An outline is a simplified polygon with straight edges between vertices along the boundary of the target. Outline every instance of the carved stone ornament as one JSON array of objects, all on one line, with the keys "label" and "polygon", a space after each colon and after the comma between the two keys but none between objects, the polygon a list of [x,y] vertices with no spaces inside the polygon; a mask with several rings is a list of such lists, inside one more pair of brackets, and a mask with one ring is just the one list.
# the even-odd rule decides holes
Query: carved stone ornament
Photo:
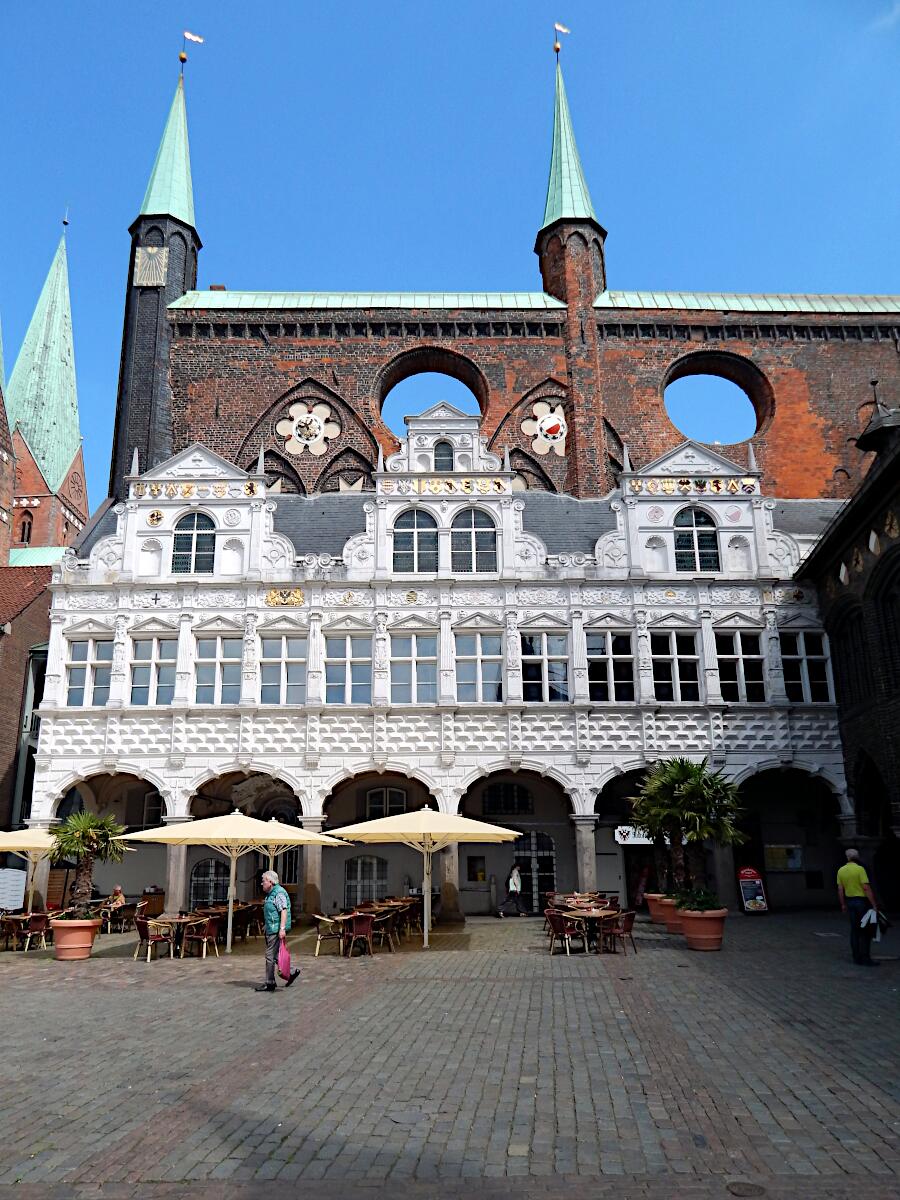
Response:
[{"label": "carved stone ornament", "polygon": [[306,450],[316,457],[326,454],[329,442],[341,434],[341,426],[334,418],[331,407],[325,403],[317,403],[311,407],[304,402],[298,401],[290,405],[287,416],[276,424],[276,432],[285,439],[284,448],[290,455],[299,456]]},{"label": "carved stone ornament", "polygon": [[147,515],[147,522],[150,526],[155,527],[161,524],[163,520],[163,514],[160,510],[154,509]]},{"label": "carved stone ornament", "polygon": [[235,526],[240,523],[241,515],[238,509],[230,508],[226,510],[223,519],[224,523],[229,526]]},{"label": "carved stone ornament", "polygon": [[567,425],[561,403],[553,405],[545,401],[536,401],[532,408],[533,416],[525,419],[521,426],[522,432],[528,437],[532,437],[531,449],[538,455],[545,455],[551,451],[559,457],[565,456],[565,443],[567,432]]},{"label": "carved stone ornament", "polygon": [[298,587],[294,589],[271,589],[266,593],[265,602],[268,607],[295,607],[302,606],[305,602],[304,591]]}]

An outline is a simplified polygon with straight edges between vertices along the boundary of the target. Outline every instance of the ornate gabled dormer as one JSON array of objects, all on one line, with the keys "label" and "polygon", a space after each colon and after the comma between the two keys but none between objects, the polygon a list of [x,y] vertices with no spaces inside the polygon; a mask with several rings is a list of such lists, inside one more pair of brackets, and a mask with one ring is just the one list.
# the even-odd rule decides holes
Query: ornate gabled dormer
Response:
[{"label": "ornate gabled dormer", "polygon": [[149,580],[163,582],[259,579],[275,570],[285,573],[294,561],[293,548],[287,540],[272,533],[264,474],[244,472],[202,445],[194,444],[165,462],[139,475],[135,456],[131,474],[125,477],[126,502],[116,505],[117,533],[99,540],[91,553],[90,568],[104,582]]},{"label": "ornate gabled dormer", "polygon": [[443,400],[419,415],[405,417],[409,435],[401,443],[400,450],[388,457],[384,467],[389,474],[410,473],[462,474],[499,472],[503,467],[500,458],[487,450],[487,439],[480,434],[480,417],[466,414]]},{"label": "ornate gabled dormer", "polygon": [[688,441],[637,471],[629,468],[620,474],[620,485],[626,508],[627,538],[615,565],[608,556],[601,563],[621,577],[684,577],[748,576],[769,570],[759,475],[751,447],[747,468],[700,444]]}]

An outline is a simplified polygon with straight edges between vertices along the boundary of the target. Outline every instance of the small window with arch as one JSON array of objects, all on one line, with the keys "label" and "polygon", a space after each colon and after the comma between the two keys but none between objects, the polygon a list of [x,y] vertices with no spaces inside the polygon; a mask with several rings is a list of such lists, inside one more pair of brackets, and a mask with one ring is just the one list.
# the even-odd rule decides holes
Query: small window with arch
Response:
[{"label": "small window with arch", "polygon": [[191,513],[181,518],[175,526],[172,562],[172,572],[178,574],[213,573],[215,556],[215,524],[209,516],[203,513]]},{"label": "small window with arch", "polygon": [[452,445],[447,441],[443,440],[436,443],[434,449],[434,470],[441,473],[454,471],[454,453]]},{"label": "small window with arch", "polygon": [[22,544],[27,545],[31,543],[32,537],[33,519],[31,513],[25,512],[22,516],[20,524],[20,535],[19,539]]},{"label": "small window with arch", "polygon": [[400,573],[436,573],[438,568],[438,535],[436,522],[432,516],[420,509],[409,509],[401,514],[394,523],[393,544],[393,570]]},{"label": "small window with arch", "polygon": [[494,523],[486,512],[478,508],[466,510],[455,517],[451,527],[451,567],[453,572],[467,573],[497,572],[497,532]]},{"label": "small window with arch", "polygon": [[674,520],[675,532],[675,564],[677,572],[708,572],[721,570],[717,533],[714,520],[705,510],[695,507],[687,507],[677,513]]}]

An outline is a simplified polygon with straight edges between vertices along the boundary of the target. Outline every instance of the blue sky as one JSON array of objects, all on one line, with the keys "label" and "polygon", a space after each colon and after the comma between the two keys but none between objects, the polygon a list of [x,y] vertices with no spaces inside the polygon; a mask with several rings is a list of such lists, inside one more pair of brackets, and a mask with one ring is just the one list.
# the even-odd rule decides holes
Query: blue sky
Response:
[{"label": "blue sky", "polygon": [[118,367],[130,224],[138,211],[175,83],[182,28],[203,34],[205,45],[190,48],[187,89],[197,222],[203,243],[199,281],[243,289],[536,290],[541,284],[532,245],[542,215],[548,165],[553,91],[552,23],[565,22],[564,70],[579,147],[598,216],[609,231],[607,258],[610,287],[725,291],[900,292],[897,131],[900,126],[900,4],[892,0],[760,0],[740,5],[701,0],[632,0],[626,5],[583,0],[495,4],[428,1],[307,6],[292,2],[70,3],[49,0],[8,13],[0,48],[0,150],[5,167],[0,232],[0,311],[8,376],[58,238],[62,210],[70,207],[69,254],[80,401],[92,503],[105,494]]}]

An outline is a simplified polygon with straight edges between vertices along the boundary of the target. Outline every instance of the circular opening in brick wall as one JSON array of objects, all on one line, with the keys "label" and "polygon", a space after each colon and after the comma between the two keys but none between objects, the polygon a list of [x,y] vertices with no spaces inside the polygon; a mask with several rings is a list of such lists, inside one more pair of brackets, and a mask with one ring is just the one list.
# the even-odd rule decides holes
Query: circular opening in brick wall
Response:
[{"label": "circular opening in brick wall", "polygon": [[382,419],[391,431],[401,438],[407,437],[407,429],[404,423],[404,416],[417,415],[441,401],[445,401],[466,414],[480,416],[480,406],[474,393],[461,381],[451,376],[437,372],[424,372],[407,377],[390,390],[385,399],[382,411]]},{"label": "circular opening in brick wall", "polygon": [[687,437],[705,443],[735,444],[753,437],[767,426],[774,412],[774,397],[771,386],[760,370],[749,360],[733,354],[702,351],[685,356],[670,367],[664,382],[664,401],[667,414],[678,430]]}]

